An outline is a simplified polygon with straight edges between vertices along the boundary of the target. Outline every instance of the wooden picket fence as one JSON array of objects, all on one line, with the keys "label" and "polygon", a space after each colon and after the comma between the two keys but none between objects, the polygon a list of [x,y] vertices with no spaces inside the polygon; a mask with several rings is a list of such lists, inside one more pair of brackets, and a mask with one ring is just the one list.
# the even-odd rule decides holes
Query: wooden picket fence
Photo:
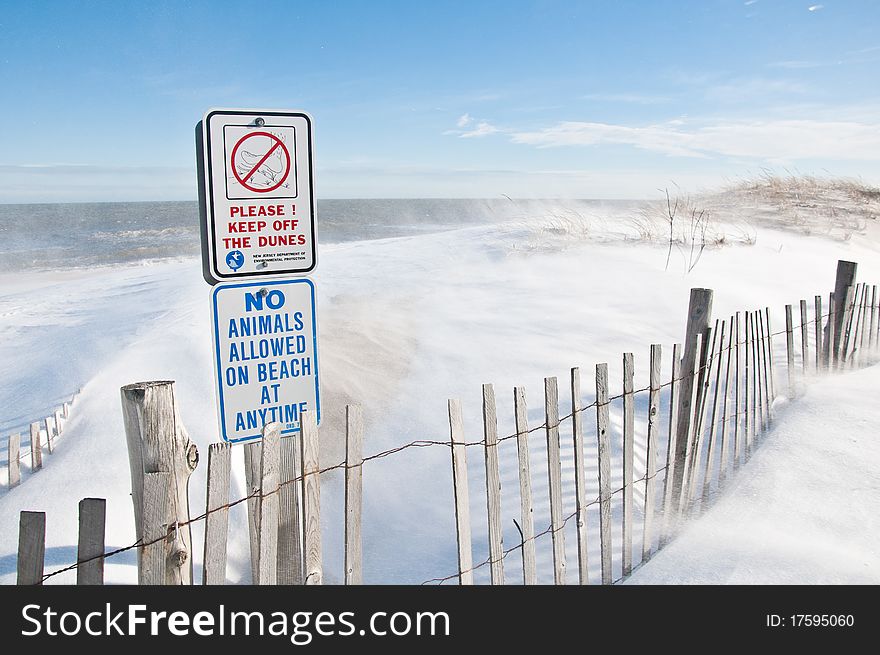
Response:
[{"label": "wooden picket fence", "polygon": [[[319,464],[319,431],[313,414],[305,412],[298,436],[281,436],[278,423],[265,426],[262,440],[244,445],[247,496],[229,501],[232,447],[226,443],[209,445],[206,508],[199,516],[189,516],[187,481],[200,459],[178,417],[172,382],[139,383],[122,388],[122,405],[130,460],[137,535],[133,544],[107,553],[104,544],[105,501],[85,498],[81,503],[77,563],[44,574],[45,514],[38,512],[21,512],[18,583],[35,584],[75,568],[78,584],[102,584],[105,559],[137,548],[139,584],[193,584],[191,524],[205,520],[202,584],[225,584],[230,507],[247,503],[252,580],[257,584],[321,584],[324,579],[321,538],[321,475],[334,470],[344,470],[344,584],[361,584],[363,576],[361,538],[363,467],[367,463],[414,447],[450,447],[458,562],[457,571],[424,582],[473,584],[475,571],[487,567],[492,585],[521,576],[525,585],[538,583],[536,540],[550,535],[554,584],[568,583],[565,541],[565,525],[574,520],[577,539],[577,583],[590,584],[588,508],[598,507],[599,582],[609,585],[626,577],[672,539],[684,519],[706,509],[726,480],[745,464],[771,424],[781,365],[789,398],[809,375],[873,364],[880,340],[880,311],[876,287],[856,282],[856,263],[840,261],[826,311],[823,296],[798,302],[800,324],[794,325],[794,305],[785,305],[785,330],[772,332],[769,308],[742,311],[711,323],[712,290],[692,289],[684,343],[672,346],[670,377],[661,380],[662,346],[650,346],[649,386],[634,390],[634,354],[622,355],[623,386],[619,394],[611,395],[607,363],[595,366],[595,399],[584,405],[580,369],[572,368],[569,383],[571,412],[560,418],[559,380],[549,376],[544,383],[544,423],[529,428],[525,389],[513,389],[514,434],[499,436],[496,398],[493,385],[483,385],[482,439],[466,441],[460,401],[448,401],[449,440],[419,440],[367,456],[361,452],[364,436],[362,408],[350,404],[346,410],[345,462],[322,469]],[[474,564],[467,461],[469,449],[480,449],[485,469],[489,557]],[[515,439],[520,509],[516,524],[521,538],[513,547],[503,548],[500,443]],[[537,431],[546,439],[550,526],[535,532],[529,435]],[[560,438],[570,434],[574,453],[575,510],[564,516]],[[635,480],[636,397],[647,395],[644,432],[645,474]],[[595,420],[596,462],[586,462],[586,430]],[[619,448],[623,483],[612,490],[612,451]],[[614,437],[609,408],[619,402],[623,413],[619,440]],[[774,357],[773,337],[785,337],[785,361]],[[589,475],[596,475],[599,494],[587,500]],[[520,560],[515,577],[504,566],[515,552]],[[611,505],[618,498],[623,508],[617,523]],[[640,530],[636,530],[635,514],[642,516]],[[615,545],[622,552],[615,568]],[[664,406],[669,420],[660,421]]]},{"label": "wooden picket fence", "polygon": [[57,440],[61,437],[65,424],[69,417],[71,407],[80,391],[76,391],[70,398],[59,405],[47,416],[39,420],[21,424],[21,427],[28,427],[28,441],[22,443],[21,431],[12,431],[7,436],[7,488],[12,489],[22,482],[21,467],[22,462],[27,461],[31,473],[42,469],[44,452],[51,455],[54,451]]}]

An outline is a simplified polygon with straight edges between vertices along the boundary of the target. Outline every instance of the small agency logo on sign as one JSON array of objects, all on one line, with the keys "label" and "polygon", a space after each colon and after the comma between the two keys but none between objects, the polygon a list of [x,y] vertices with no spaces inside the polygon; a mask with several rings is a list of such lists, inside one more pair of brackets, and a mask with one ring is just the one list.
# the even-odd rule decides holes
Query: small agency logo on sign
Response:
[{"label": "small agency logo on sign", "polygon": [[315,201],[313,189],[312,120],[306,113],[292,111],[210,110],[197,127],[197,155],[199,171],[203,266],[204,277],[211,285],[223,281],[269,276],[306,274],[316,268]]},{"label": "small agency logo on sign", "polygon": [[320,419],[314,284],[306,278],[216,285],[212,290],[212,324],[215,352],[215,369],[218,393],[220,432],[225,441],[236,442],[260,438],[263,426],[273,422],[282,423],[282,434],[298,431],[303,411],[314,411]]}]

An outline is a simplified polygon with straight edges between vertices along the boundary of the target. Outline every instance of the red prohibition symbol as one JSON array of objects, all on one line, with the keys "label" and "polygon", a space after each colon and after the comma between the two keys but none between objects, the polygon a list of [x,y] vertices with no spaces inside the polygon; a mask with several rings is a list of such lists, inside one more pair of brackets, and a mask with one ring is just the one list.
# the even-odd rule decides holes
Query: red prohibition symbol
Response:
[{"label": "red prohibition symbol", "polygon": [[[278,188],[286,181],[291,169],[291,160],[289,151],[279,137],[268,132],[261,131],[247,134],[238,141],[233,148],[231,155],[231,166],[234,177],[243,187],[253,192],[262,193],[270,192]],[[269,139],[269,146],[265,154],[254,153],[242,149],[242,153],[247,152],[249,156],[255,156],[259,157],[255,164],[248,169],[244,173],[240,173],[236,163],[239,152],[245,142],[258,137],[265,137]],[[269,170],[269,176],[264,170],[262,174],[270,181],[268,186],[254,186],[251,179],[275,152],[281,148],[281,161],[282,167],[280,171]],[[252,141],[250,145],[255,148],[260,145],[260,141]]]}]

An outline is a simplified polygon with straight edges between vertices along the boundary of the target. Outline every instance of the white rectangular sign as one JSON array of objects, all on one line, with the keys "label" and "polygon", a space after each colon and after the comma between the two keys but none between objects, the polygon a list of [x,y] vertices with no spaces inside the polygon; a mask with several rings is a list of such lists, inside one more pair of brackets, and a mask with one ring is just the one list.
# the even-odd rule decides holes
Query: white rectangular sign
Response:
[{"label": "white rectangular sign", "polygon": [[320,423],[320,414],[314,284],[306,278],[216,285],[212,290],[212,327],[215,350],[215,364],[221,437],[226,441],[235,442],[260,438],[262,428],[269,423],[282,423],[282,434],[298,431],[303,411],[314,411]]},{"label": "white rectangular sign", "polygon": [[197,128],[203,267],[205,279],[210,283],[267,276],[307,274],[316,266],[315,220],[315,201],[313,187],[312,121],[307,113],[294,111],[215,109],[207,112]]}]

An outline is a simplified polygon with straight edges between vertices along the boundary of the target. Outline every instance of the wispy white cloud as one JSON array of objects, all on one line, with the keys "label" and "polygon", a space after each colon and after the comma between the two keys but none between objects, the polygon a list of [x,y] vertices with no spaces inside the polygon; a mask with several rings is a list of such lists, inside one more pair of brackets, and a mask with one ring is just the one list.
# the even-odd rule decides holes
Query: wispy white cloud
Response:
[{"label": "wispy white cloud", "polygon": [[458,119],[456,123],[457,127],[462,128],[467,126],[473,120],[469,113],[465,113]]},{"label": "wispy white cloud", "polygon": [[845,54],[865,54],[880,51],[880,45],[874,45],[876,46],[871,46],[855,50],[849,51]]},{"label": "wispy white cloud", "polygon": [[786,60],[782,61],[772,62],[766,65],[771,68],[778,68],[795,70],[817,68],[831,65],[831,62],[823,62],[800,60]]},{"label": "wispy white cloud", "polygon": [[661,96],[634,94],[593,93],[583,96],[584,99],[605,102],[613,102],[648,105],[659,104],[669,102],[669,98]]},{"label": "wispy white cloud", "polygon": [[578,122],[563,122],[537,131],[512,133],[512,142],[542,147],[581,146],[621,144],[677,157],[706,157],[718,155],[777,161],[789,161],[815,159],[844,160],[877,160],[880,149],[880,124],[850,121],[814,120],[771,120],[767,121],[731,121],[692,127],[667,123],[638,127],[600,123]]},{"label": "wispy white cloud", "polygon": [[745,0],[744,5],[746,6],[750,6],[757,3],[759,1],[757,0]]},{"label": "wispy white cloud", "polygon": [[813,12],[819,11],[820,10],[824,8],[824,5],[818,4],[814,5],[812,5],[808,7],[808,11]]},{"label": "wispy white cloud", "polygon": [[807,93],[810,89],[805,83],[787,80],[756,77],[754,78],[738,78],[709,86],[705,90],[705,97],[709,100],[725,103],[751,103],[756,101],[761,102],[772,98],[785,97]]},{"label": "wispy white cloud", "polygon": [[489,122],[483,121],[478,123],[474,129],[459,134],[459,138],[473,138],[482,137],[499,132],[500,130]]}]

